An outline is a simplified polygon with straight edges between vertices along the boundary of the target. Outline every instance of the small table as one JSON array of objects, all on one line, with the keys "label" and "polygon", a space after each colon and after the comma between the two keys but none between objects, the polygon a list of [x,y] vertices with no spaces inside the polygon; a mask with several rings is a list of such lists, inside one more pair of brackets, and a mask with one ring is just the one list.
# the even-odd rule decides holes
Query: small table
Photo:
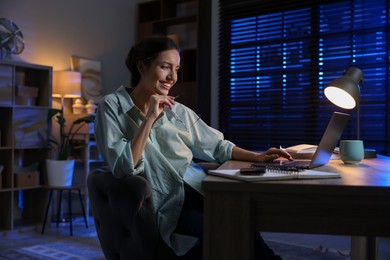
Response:
[{"label": "small table", "polygon": [[[227,260],[252,259],[253,249],[253,232],[258,231],[346,235],[352,236],[351,253],[351,259],[375,259],[376,249],[375,237],[390,237],[390,157],[379,156],[379,158],[363,160],[359,165],[345,165],[339,160],[333,160],[327,165],[317,168],[316,170],[340,173],[342,178],[336,179],[298,180],[268,181],[252,183],[244,182],[208,175],[203,182],[203,188],[205,196],[204,218],[204,260],[221,259]],[[236,169],[249,166],[249,162],[229,161],[222,165],[220,169]]]},{"label": "small table", "polygon": [[69,199],[68,200],[69,219],[70,225],[70,236],[73,236],[72,214],[72,203],[71,194],[72,190],[77,191],[79,197],[85,223],[87,229],[88,225],[84,205],[82,200],[81,191],[81,187],[69,186],[59,187],[61,186],[44,186],[44,188],[49,190],[49,198],[48,203],[46,209],[44,220],[41,233],[42,234],[44,233],[45,227],[47,220],[48,212],[51,204],[52,196],[54,191],[58,191],[59,193],[59,201],[57,211],[57,216],[56,227],[58,228],[59,224],[60,212],[62,204],[62,197],[63,191],[67,191]]}]

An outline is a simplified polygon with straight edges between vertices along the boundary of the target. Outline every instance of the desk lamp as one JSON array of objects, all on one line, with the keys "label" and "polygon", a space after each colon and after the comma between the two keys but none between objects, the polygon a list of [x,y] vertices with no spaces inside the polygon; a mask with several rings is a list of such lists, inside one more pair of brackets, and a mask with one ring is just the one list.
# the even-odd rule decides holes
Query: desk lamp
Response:
[{"label": "desk lamp", "polygon": [[[332,81],[330,85],[325,88],[324,93],[328,100],[329,100],[334,104],[342,108],[347,109],[352,109],[356,107],[357,131],[357,140],[361,139],[360,138],[360,90],[359,83],[363,81],[363,75],[362,71],[358,68],[354,67],[350,67],[344,74],[343,76],[336,79]],[[372,149],[365,149],[365,158],[372,158],[376,157],[376,152]]]},{"label": "desk lamp", "polygon": [[61,98],[61,109],[64,110],[64,98],[77,98],[81,97],[81,73],[76,71],[53,71],[53,92],[52,97]]}]

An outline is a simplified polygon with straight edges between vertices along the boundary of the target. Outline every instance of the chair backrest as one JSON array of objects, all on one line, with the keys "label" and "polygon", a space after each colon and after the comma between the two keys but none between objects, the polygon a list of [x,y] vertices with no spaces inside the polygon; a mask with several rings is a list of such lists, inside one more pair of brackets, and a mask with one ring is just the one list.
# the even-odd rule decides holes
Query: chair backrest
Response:
[{"label": "chair backrest", "polygon": [[[168,247],[160,238],[155,220],[152,198],[152,192],[149,184],[143,177],[137,176],[130,176],[120,179],[115,178],[109,170],[102,168],[91,172],[88,177],[87,184],[89,192],[91,207],[100,244],[106,259],[110,260],[149,259],[182,259],[174,254],[173,250]],[[219,164],[215,163],[201,162],[199,164],[205,171],[218,168]]]},{"label": "chair backrest", "polygon": [[120,179],[115,178],[110,171],[99,169],[89,173],[87,182],[89,193],[92,212],[94,219],[99,241],[106,259],[153,259],[159,245],[159,236],[154,214],[151,189],[148,183],[143,177],[137,176],[130,176]]}]

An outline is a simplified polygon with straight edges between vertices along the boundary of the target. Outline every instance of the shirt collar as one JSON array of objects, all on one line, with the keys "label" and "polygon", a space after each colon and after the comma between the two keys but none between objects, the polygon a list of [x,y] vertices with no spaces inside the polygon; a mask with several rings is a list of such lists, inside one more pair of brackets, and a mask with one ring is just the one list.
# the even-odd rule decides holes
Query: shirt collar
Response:
[{"label": "shirt collar", "polygon": [[128,112],[130,110],[135,107],[135,105],[127,91],[127,90],[123,85],[116,90],[116,95],[118,98],[119,106],[122,107],[122,108],[124,112]]}]

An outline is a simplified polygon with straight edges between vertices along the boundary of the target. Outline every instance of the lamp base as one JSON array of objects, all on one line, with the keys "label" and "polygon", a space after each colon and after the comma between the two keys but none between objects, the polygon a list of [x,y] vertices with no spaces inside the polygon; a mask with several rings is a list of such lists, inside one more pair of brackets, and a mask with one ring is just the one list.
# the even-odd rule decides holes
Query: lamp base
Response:
[{"label": "lamp base", "polygon": [[373,158],[377,158],[377,154],[375,149],[364,149],[364,158],[367,159]]}]

